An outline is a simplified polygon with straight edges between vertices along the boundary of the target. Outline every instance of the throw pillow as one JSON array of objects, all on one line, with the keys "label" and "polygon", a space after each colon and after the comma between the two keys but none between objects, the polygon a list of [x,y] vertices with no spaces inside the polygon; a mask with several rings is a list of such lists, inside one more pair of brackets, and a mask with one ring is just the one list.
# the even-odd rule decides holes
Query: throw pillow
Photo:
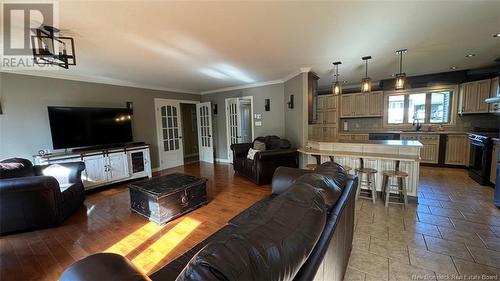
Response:
[{"label": "throw pillow", "polygon": [[247,158],[251,160],[254,160],[255,154],[261,150],[255,150],[257,149],[250,148],[247,155]]},{"label": "throw pillow", "polygon": [[266,144],[263,142],[256,140],[255,140],[253,145],[253,149],[260,151],[265,151],[266,149]]}]

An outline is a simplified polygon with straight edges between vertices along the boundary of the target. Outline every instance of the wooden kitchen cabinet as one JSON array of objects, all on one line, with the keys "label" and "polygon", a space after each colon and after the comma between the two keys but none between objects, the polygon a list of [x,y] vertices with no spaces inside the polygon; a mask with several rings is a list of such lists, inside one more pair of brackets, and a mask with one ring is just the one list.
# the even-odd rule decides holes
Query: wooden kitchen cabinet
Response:
[{"label": "wooden kitchen cabinet", "polygon": [[310,126],[309,132],[309,136],[317,137],[322,138],[336,138],[338,129],[337,128],[338,118],[337,114],[338,110],[338,95],[329,94],[331,95],[321,95],[317,97],[317,105],[316,122]]},{"label": "wooden kitchen cabinet", "polygon": [[401,134],[400,136],[401,140],[416,140],[422,143],[423,146],[420,151],[421,162],[426,163],[437,164],[439,159],[439,135],[435,134],[416,133],[412,134]]},{"label": "wooden kitchen cabinet", "polygon": [[446,145],[445,164],[450,165],[460,165],[467,166],[469,161],[469,143],[468,136],[464,134],[465,135],[446,135]]},{"label": "wooden kitchen cabinet", "polygon": [[362,93],[346,94],[340,96],[341,104],[340,117],[343,118],[373,117],[381,117],[383,110],[383,92],[379,91],[379,92]]},{"label": "wooden kitchen cabinet", "polygon": [[355,116],[355,95],[342,95],[340,96],[341,104],[341,117],[351,117]]},{"label": "wooden kitchen cabinet", "polygon": [[369,114],[371,116],[382,116],[383,112],[383,92],[372,92],[367,95]]},{"label": "wooden kitchen cabinet", "polygon": [[499,148],[499,141],[493,141],[492,158],[490,174],[490,182],[494,184],[496,183],[496,171],[498,158]]},{"label": "wooden kitchen cabinet", "polygon": [[482,80],[464,83],[460,85],[459,98],[459,114],[466,114],[489,113],[489,106],[484,100],[490,96],[491,83],[491,79]]},{"label": "wooden kitchen cabinet", "polygon": [[[500,81],[499,77],[494,77],[496,78],[491,79],[490,96],[491,97],[495,97],[500,96]],[[493,103],[495,104],[490,104],[489,112],[494,113],[500,113],[500,103]]]},{"label": "wooden kitchen cabinet", "polygon": [[356,141],[369,140],[369,135],[367,134],[340,134],[338,138],[339,138],[339,140],[349,141],[354,140]]}]

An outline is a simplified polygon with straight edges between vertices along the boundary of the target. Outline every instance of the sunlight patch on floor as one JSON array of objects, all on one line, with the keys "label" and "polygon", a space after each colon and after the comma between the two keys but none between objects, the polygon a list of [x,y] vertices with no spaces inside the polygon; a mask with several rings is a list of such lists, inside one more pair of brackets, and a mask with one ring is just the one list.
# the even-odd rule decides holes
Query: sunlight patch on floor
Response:
[{"label": "sunlight patch on floor", "polygon": [[185,217],[175,226],[163,235],[155,242],[133,259],[131,262],[146,274],[150,273],[151,270],[164,258],[181,242],[194,230],[200,225],[199,221],[186,217]]},{"label": "sunlight patch on floor", "polygon": [[141,245],[142,243],[150,238],[160,231],[163,227],[157,225],[153,222],[149,222],[144,225],[116,243],[103,252],[107,252],[119,254],[125,256]]}]

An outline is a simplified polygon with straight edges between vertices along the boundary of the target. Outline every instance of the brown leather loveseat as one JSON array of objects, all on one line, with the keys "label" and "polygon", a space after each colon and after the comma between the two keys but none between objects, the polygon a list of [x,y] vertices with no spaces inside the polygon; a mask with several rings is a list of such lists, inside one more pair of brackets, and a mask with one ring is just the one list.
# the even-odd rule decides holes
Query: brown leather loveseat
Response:
[{"label": "brown leather loveseat", "polygon": [[282,167],[278,168],[273,178],[273,193],[257,202],[229,221],[225,226],[184,254],[149,276],[142,275],[126,258],[116,254],[106,253],[95,254],[75,263],[65,270],[60,280],[65,281],[130,280],[152,280],[156,281],[191,280],[205,281],[224,280],[252,280],[259,281],[284,280],[303,281],[307,280],[334,281],[342,281],[346,269],[352,245],[354,222],[354,201],[357,178],[346,173],[342,166],[332,162],[327,162],[318,167],[315,171],[311,171]]},{"label": "brown leather loveseat", "polygon": [[[232,144],[230,148],[233,152],[233,169],[239,174],[246,177],[258,185],[266,184],[270,183],[275,170],[280,166],[298,168],[298,153],[296,149],[292,149],[289,141],[285,139],[282,139],[277,136],[267,136],[265,137],[258,137],[251,143]],[[249,149],[254,147],[256,140],[265,144],[265,150],[257,152],[253,160],[248,159],[247,156]]]}]

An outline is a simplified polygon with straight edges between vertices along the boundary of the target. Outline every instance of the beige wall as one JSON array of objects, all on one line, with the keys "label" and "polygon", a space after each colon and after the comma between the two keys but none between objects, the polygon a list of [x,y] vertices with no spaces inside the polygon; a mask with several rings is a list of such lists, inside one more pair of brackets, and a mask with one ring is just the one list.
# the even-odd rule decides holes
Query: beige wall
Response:
[{"label": "beige wall", "polygon": [[[256,87],[208,94],[202,96],[202,102],[210,101],[213,104],[217,104],[218,110],[218,114],[212,116],[213,123],[214,141],[216,153],[216,158],[227,160],[227,143],[225,105],[225,98],[252,96],[254,105],[254,114],[258,113],[262,114],[262,126],[254,127],[254,138],[259,136],[274,135],[284,137],[284,94],[284,83]],[[270,98],[270,111],[264,111],[265,99]]]},{"label": "beige wall", "polygon": [[187,94],[145,89],[75,81],[14,74],[0,73],[0,97],[3,113],[0,117],[0,159],[11,157],[22,157],[32,160],[32,155],[41,149],[53,149],[52,144],[47,111],[47,106],[77,106],[100,107],[124,107],[127,101],[132,101],[134,106],[133,127],[134,141],[143,141],[152,145],[152,167],[159,167],[157,144],[157,140],[155,123],[154,98],[194,100],[199,101],[200,95]]}]

